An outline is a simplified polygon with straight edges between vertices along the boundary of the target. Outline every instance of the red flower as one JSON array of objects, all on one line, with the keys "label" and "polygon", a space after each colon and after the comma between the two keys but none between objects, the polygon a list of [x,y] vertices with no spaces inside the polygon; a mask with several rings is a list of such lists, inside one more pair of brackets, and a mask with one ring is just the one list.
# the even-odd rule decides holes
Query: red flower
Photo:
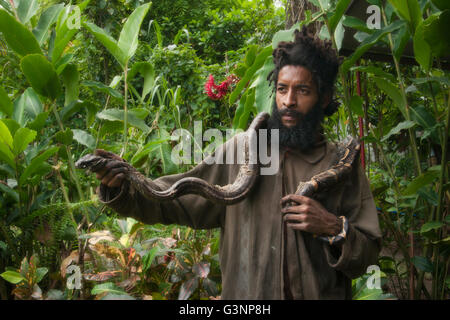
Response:
[{"label": "red flower", "polygon": [[223,98],[228,92],[229,88],[231,84],[237,82],[237,78],[235,75],[231,75],[227,77],[227,79],[218,85],[215,84],[213,75],[211,73],[206,83],[205,84],[205,90],[207,94],[211,99],[215,100],[219,100]]}]

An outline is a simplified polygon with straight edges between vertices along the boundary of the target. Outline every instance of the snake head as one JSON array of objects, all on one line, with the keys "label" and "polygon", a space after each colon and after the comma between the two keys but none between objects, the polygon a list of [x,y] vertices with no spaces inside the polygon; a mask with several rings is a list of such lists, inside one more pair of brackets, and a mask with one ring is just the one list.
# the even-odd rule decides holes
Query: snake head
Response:
[{"label": "snake head", "polygon": [[90,154],[87,154],[81,158],[75,163],[75,167],[79,169],[89,170],[93,172],[97,171],[100,167],[104,166],[107,160],[106,159],[99,156],[94,155]]}]

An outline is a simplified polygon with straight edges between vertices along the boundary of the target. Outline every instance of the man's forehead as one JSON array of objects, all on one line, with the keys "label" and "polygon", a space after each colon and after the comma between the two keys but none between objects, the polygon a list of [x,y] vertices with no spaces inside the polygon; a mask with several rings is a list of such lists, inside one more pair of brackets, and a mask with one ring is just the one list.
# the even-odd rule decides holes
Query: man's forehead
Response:
[{"label": "man's forehead", "polygon": [[308,86],[314,85],[314,80],[312,75],[310,71],[306,68],[301,66],[291,65],[287,65],[280,69],[278,76],[278,83],[283,84],[286,82],[290,82],[301,85],[310,85]]}]

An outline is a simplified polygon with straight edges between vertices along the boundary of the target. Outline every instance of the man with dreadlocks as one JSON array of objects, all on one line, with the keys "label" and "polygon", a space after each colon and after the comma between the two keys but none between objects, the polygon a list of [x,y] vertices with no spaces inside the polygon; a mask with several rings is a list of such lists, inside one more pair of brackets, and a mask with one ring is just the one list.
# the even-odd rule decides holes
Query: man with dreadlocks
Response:
[{"label": "man with dreadlocks", "polygon": [[[313,176],[330,168],[338,156],[336,145],[325,141],[321,126],[324,116],[333,114],[339,106],[333,99],[335,81],[339,63],[337,55],[328,42],[312,37],[305,28],[295,32],[295,40],[291,42],[281,42],[273,53],[275,67],[269,78],[275,85],[275,96],[272,113],[268,123],[268,129],[279,129],[280,144],[279,169],[276,174],[260,176],[257,183],[245,199],[234,205],[217,204],[196,195],[187,195],[172,201],[158,202],[145,198],[137,191],[130,188],[120,170],[106,166],[96,174],[101,183],[98,191],[100,200],[122,215],[132,217],[149,224],[157,223],[186,225],[195,228],[221,228],[220,251],[220,263],[222,275],[222,299],[351,299],[351,279],[364,274],[368,266],[377,263],[380,233],[376,209],[367,179],[357,160],[349,178],[326,193],[318,193],[314,199],[294,194],[300,181],[307,181]],[[216,185],[226,185],[236,177],[240,165],[220,164],[209,165],[203,162],[187,173],[162,177],[153,181],[156,189],[165,190],[182,177],[197,177]],[[216,150],[216,157],[225,157],[228,152],[236,153],[234,140],[240,139],[242,135],[237,135]],[[340,241],[323,242],[317,236],[331,236],[342,234]],[[284,233],[285,224],[289,232]],[[286,208],[285,203],[293,204]]]}]

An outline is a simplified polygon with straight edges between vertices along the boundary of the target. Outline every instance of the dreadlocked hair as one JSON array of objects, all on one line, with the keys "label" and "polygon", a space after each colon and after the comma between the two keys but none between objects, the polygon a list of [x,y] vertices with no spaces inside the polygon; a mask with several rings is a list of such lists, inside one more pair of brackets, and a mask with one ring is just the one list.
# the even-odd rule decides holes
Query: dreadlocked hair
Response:
[{"label": "dreadlocked hair", "polygon": [[277,84],[279,71],[285,66],[288,65],[303,66],[311,72],[318,89],[319,98],[322,99],[325,94],[331,94],[332,99],[328,106],[324,109],[324,115],[329,116],[337,111],[339,104],[333,97],[334,93],[334,85],[337,75],[340,63],[336,50],[332,48],[331,41],[322,40],[310,33],[304,25],[302,30],[295,30],[295,38],[293,42],[281,41],[273,52],[273,61],[276,67],[269,74],[267,79],[272,83]]}]

